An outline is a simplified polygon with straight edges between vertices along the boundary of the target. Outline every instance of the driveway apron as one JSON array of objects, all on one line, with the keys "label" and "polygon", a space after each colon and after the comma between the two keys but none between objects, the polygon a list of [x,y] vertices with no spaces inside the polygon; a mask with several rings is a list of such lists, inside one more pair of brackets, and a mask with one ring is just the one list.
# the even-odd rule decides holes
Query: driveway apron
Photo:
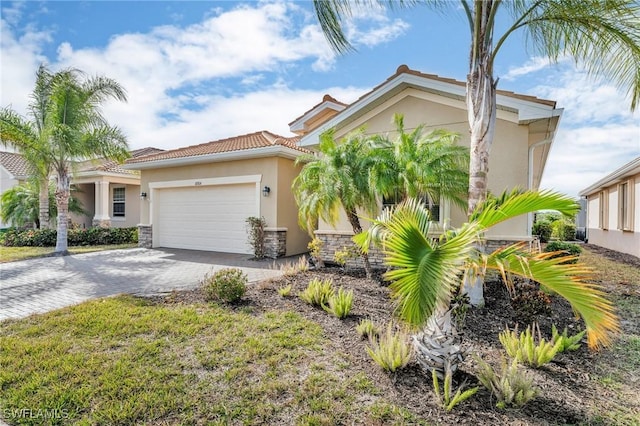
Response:
[{"label": "driveway apron", "polygon": [[206,273],[230,267],[241,268],[252,283],[280,276],[280,265],[293,259],[282,259],[266,261],[252,261],[245,255],[173,249],[143,249],[139,248],[98,252],[60,257],[50,257],[0,264],[0,320],[25,317],[35,313],[41,313],[76,304],[90,299],[124,293],[147,295],[165,293],[170,291],[196,288]]}]

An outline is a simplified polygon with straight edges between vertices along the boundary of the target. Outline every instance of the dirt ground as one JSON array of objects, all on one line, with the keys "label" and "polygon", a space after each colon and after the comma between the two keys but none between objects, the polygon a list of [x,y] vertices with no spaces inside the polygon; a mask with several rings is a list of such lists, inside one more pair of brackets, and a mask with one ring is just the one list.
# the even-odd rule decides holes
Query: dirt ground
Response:
[{"label": "dirt ground", "polygon": [[[609,350],[594,352],[588,351],[585,341],[577,351],[560,354],[550,363],[539,369],[525,369],[533,378],[540,392],[538,396],[520,409],[498,410],[495,399],[484,387],[473,397],[448,414],[442,410],[434,394],[430,378],[412,361],[407,368],[394,375],[385,374],[369,357],[365,349],[367,342],[358,335],[355,328],[361,319],[367,318],[385,326],[393,316],[393,305],[389,297],[390,291],[379,278],[377,282],[366,281],[361,271],[327,268],[315,271],[310,271],[251,287],[244,298],[243,307],[251,306],[257,312],[272,310],[293,310],[320,324],[330,342],[325,351],[337,350],[348,354],[354,374],[364,372],[371,378],[387,401],[402,407],[431,424],[452,425],[531,425],[564,424],[640,424],[640,415],[635,423],[633,413],[640,413],[640,398],[637,391],[638,380],[623,373],[611,373],[618,365],[616,352]],[[569,304],[562,299],[552,296],[549,312],[528,316],[514,310],[509,293],[498,278],[486,282],[486,306],[481,309],[469,309],[463,330],[464,341],[471,354],[478,355],[495,367],[499,366],[504,352],[498,340],[498,333],[525,317],[538,322],[542,331],[549,339],[552,322],[561,330],[567,326],[572,335],[583,329],[585,324],[575,318]],[[296,295],[305,288],[310,280],[317,277],[323,279],[332,278],[335,286],[354,290],[354,309],[347,319],[339,320],[301,301]],[[457,383],[466,382],[467,387],[479,385],[476,375],[477,365],[473,355],[468,355],[464,365],[454,376]],[[640,259],[588,245],[590,250],[619,262],[640,268]],[[200,291],[173,293],[166,301],[168,303],[202,301]],[[292,297],[281,297],[276,290],[287,284],[293,284]],[[601,378],[609,374],[614,374],[617,386],[606,386]],[[626,322],[624,327],[637,331],[640,327],[638,318]],[[621,423],[604,413],[623,412]],[[640,304],[640,295],[631,295],[635,304]],[[520,331],[528,324],[520,324]]]}]

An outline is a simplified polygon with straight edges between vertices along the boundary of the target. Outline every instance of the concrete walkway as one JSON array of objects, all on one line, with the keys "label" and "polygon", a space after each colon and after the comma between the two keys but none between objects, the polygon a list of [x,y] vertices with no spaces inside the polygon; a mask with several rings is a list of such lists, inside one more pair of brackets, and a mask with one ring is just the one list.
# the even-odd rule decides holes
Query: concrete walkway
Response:
[{"label": "concrete walkway", "polygon": [[248,260],[249,255],[243,255],[172,249],[143,249],[139,248],[98,252],[60,257],[50,257],[0,264],[0,320],[25,317],[34,313],[42,313],[79,303],[94,298],[126,293],[148,295],[195,288],[206,273],[229,267],[241,268],[247,275],[250,282],[255,282],[281,275],[279,266],[293,259],[284,259],[261,261]]}]

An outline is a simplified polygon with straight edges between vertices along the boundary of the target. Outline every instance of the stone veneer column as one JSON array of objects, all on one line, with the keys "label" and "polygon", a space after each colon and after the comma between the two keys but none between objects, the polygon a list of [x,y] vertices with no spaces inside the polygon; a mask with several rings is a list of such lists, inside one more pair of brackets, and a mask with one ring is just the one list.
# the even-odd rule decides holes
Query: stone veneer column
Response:
[{"label": "stone veneer column", "polygon": [[92,226],[107,227],[111,227],[111,219],[109,215],[109,182],[103,181],[95,181],[95,214],[92,221]]},{"label": "stone veneer column", "polygon": [[140,224],[136,227],[138,227],[138,247],[145,248],[152,248],[152,225],[146,225]]},{"label": "stone veneer column", "polygon": [[[353,232],[343,231],[315,231],[315,236],[320,239],[323,243],[321,254],[322,259],[327,263],[335,263],[334,254],[337,251],[342,250],[346,247],[353,247],[357,249],[357,247],[352,240],[353,236]],[[372,246],[369,251],[369,258],[370,262],[373,267],[383,267],[383,253],[378,249]],[[360,256],[353,259],[348,260],[346,266],[349,267],[364,267]]]},{"label": "stone veneer column", "polygon": [[286,255],[286,238],[287,228],[265,228],[265,256],[269,258],[277,258],[282,257]]}]

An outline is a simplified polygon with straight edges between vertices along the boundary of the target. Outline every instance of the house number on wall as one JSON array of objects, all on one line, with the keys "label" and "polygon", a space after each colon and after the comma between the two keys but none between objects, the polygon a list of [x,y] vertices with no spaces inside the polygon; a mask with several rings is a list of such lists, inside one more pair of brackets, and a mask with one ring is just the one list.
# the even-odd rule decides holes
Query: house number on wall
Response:
[{"label": "house number on wall", "polygon": [[195,181],[195,186],[199,186],[202,185],[202,182],[198,181]]}]

